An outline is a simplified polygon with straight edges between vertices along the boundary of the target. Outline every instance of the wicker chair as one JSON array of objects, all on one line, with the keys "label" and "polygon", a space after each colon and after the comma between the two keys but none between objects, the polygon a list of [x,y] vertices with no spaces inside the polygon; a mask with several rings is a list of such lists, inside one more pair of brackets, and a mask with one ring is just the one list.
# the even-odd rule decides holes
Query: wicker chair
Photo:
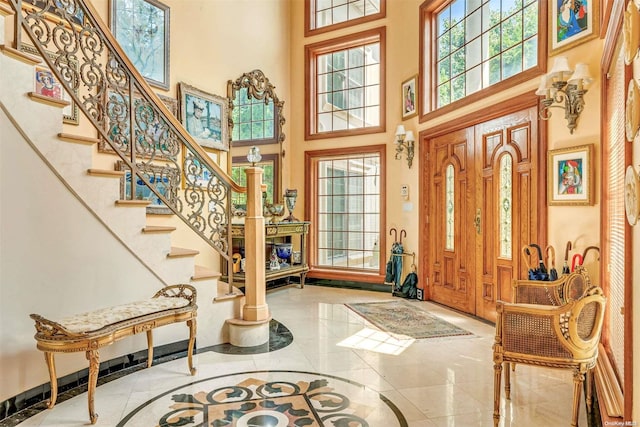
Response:
[{"label": "wicker chair", "polygon": [[[494,425],[498,426],[500,419],[500,396],[502,370],[504,365],[506,399],[510,399],[510,364],[514,363],[573,370],[574,388],[571,426],[578,426],[578,409],[583,381],[587,378],[587,404],[591,406],[592,370],[595,366],[603,321],[606,300],[600,287],[588,287],[579,298],[574,298],[582,285],[589,285],[588,277],[580,273],[573,276],[569,275],[562,286],[563,293],[558,302],[564,301],[564,296],[570,297],[564,305],[543,305],[497,302],[496,338],[493,348],[494,372]],[[572,289],[566,282],[571,276],[576,288]]]},{"label": "wicker chair", "polygon": [[591,282],[586,269],[582,266],[578,266],[575,271],[567,275],[563,275],[554,281],[535,281],[514,279],[512,284],[513,288],[513,302],[518,303],[559,306],[581,297],[587,289],[591,287]]}]

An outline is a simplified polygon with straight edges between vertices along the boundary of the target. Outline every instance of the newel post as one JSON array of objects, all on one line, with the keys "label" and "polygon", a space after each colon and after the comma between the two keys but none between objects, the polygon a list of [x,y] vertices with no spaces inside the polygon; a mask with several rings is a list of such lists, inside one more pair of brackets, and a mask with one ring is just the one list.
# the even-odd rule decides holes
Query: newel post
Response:
[{"label": "newel post", "polygon": [[245,255],[246,259],[245,272],[245,291],[246,303],[243,309],[243,320],[250,321],[260,321],[269,319],[270,315],[266,301],[265,260],[265,220],[263,215],[262,196],[262,180],[263,170],[258,167],[249,167],[245,169],[247,194],[247,215],[245,219]]}]

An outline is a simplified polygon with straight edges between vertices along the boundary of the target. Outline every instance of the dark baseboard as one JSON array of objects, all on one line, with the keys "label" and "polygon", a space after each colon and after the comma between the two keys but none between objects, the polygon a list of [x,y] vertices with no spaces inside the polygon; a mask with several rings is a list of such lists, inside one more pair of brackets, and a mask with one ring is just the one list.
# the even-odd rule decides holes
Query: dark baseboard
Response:
[{"label": "dark baseboard", "polygon": [[[24,414],[24,416],[16,417],[15,424],[6,420],[27,409],[32,408],[39,413],[43,409],[39,407],[45,405],[51,394],[50,382],[46,383],[23,392],[0,403],[0,426],[5,427],[19,424],[32,414]],[[147,349],[101,362],[99,369],[98,385],[104,383],[145,368],[147,363]],[[77,372],[58,378],[58,397],[57,402],[61,402],[78,394],[86,391],[88,380],[88,367]],[[185,340],[161,346],[154,347],[154,364],[162,363],[187,356],[188,340]]]},{"label": "dark baseboard", "polygon": [[306,278],[305,285],[332,287],[354,289],[390,293],[391,291],[391,285],[360,282],[355,281],[333,280],[314,278]]}]

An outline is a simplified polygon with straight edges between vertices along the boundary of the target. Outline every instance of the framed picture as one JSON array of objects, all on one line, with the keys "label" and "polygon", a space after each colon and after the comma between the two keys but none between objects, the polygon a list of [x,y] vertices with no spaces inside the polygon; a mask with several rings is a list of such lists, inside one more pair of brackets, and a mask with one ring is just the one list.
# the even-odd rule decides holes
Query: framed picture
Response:
[{"label": "framed picture", "polygon": [[[68,92],[63,88],[62,83],[58,81],[56,77],[48,67],[41,65],[36,65],[34,73],[34,92],[39,94],[57,99],[61,99],[70,102],[70,105],[63,108],[63,119],[64,123],[79,125],[78,107],[72,99]],[[41,56],[35,47],[28,45],[22,44],[20,50],[24,52],[39,56]],[[69,63],[74,72],[72,75],[77,79],[78,63],[73,61]],[[55,60],[55,55],[48,51],[47,54],[51,60]],[[77,84],[73,83],[74,87]]]},{"label": "framed picture", "polygon": [[[146,169],[151,171],[154,174],[148,178],[152,184],[157,184],[157,187],[162,195],[170,200],[176,200],[179,182],[179,172],[176,168],[157,166],[145,166]],[[147,213],[156,214],[173,214],[170,208],[166,206],[150,188],[136,175],[135,194],[134,200],[148,200],[152,203],[146,207]],[[124,171],[125,175],[120,180],[120,199],[131,199],[131,169],[121,160],[116,163],[116,170]]]},{"label": "framed picture", "polygon": [[572,48],[579,44],[596,37],[599,36],[599,0],[551,0],[551,6],[549,9],[549,56],[554,55],[565,50]]},{"label": "framed picture", "polygon": [[178,83],[180,114],[180,119],[187,130],[201,146],[225,151],[229,151],[228,124],[228,103],[226,98],[219,96],[207,93],[184,83]]},{"label": "framed picture", "polygon": [[594,202],[593,190],[594,186],[592,182],[595,175],[592,170],[593,160],[593,144],[548,151],[548,205],[592,205]]},{"label": "framed picture", "polygon": [[408,119],[417,115],[418,111],[417,98],[417,75],[415,75],[410,78],[402,83],[401,89],[402,109],[402,119]]},{"label": "framed picture", "polygon": [[[149,157],[153,154],[160,159],[177,158],[179,147],[162,143],[162,141],[169,141],[169,128],[160,117],[159,112],[152,108],[150,103],[144,103],[140,93],[135,92],[134,97],[134,113],[145,117],[136,121],[136,132],[143,132],[156,143],[152,153],[137,153],[142,157]],[[128,115],[129,105],[128,95],[124,95],[116,91],[107,90],[105,94],[105,103],[107,107],[106,130],[110,138],[119,148],[124,149],[128,143],[129,123]],[[178,103],[176,99],[170,97],[156,94],[169,110],[177,118]],[[98,144],[98,152],[113,153],[113,147],[101,138]]]},{"label": "framed picture", "polygon": [[117,40],[138,71],[151,85],[165,89],[169,89],[169,7],[156,0],[110,0],[110,12],[111,30]]},{"label": "framed picture", "polygon": [[[198,159],[190,156],[189,164],[187,166],[185,156],[187,150],[183,149],[182,152],[182,161],[183,169],[185,172],[182,177],[182,188],[186,188],[187,181],[200,188],[205,189],[211,178],[211,171],[207,168],[202,168]],[[204,150],[209,156],[214,163],[218,163],[218,153],[210,149],[204,148]],[[190,174],[188,172],[193,170],[200,171],[199,175]]]}]

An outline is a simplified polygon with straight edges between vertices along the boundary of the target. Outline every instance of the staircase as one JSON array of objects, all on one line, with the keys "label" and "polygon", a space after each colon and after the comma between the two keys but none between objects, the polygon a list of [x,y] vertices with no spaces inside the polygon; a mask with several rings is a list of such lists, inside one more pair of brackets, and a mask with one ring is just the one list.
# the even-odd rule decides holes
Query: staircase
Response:
[{"label": "staircase", "polygon": [[[11,20],[12,9],[0,1],[0,103],[4,105],[16,127],[55,173],[82,202],[125,247],[164,284],[191,283],[198,289],[198,313],[197,346],[201,348],[229,341],[224,325],[225,319],[236,317],[244,300],[239,290],[229,294],[227,284],[218,281],[220,274],[210,266],[197,265],[196,260],[201,251],[188,248],[175,246],[172,242],[172,233],[176,233],[176,226],[160,224],[167,218],[160,220],[146,212],[148,202],[136,200],[120,200],[120,182],[123,172],[103,167],[105,159],[96,155],[97,138],[65,133],[69,128],[63,128],[62,110],[67,104],[36,96],[30,96],[34,89],[34,67],[40,62],[40,58],[16,50],[4,45],[4,19]],[[122,295],[123,302],[131,301],[131,296]],[[141,284],[145,295],[149,293],[145,285]],[[182,339],[182,330],[174,340]],[[99,167],[93,167],[98,158]],[[0,141],[3,132],[0,128]]]}]

